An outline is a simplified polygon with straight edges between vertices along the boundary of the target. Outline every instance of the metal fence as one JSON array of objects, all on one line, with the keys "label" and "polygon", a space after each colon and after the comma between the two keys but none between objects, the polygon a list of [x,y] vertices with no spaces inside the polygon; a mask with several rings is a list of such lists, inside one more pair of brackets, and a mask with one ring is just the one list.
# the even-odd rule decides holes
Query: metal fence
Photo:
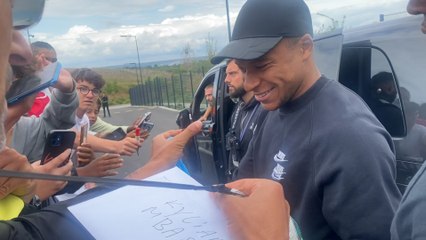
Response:
[{"label": "metal fence", "polygon": [[131,105],[160,106],[165,106],[176,109],[182,109],[189,106],[192,101],[196,89],[202,80],[204,73],[183,72],[178,74],[172,74],[169,78],[161,77],[156,77],[153,79],[146,79],[143,83],[129,89],[129,92]]}]

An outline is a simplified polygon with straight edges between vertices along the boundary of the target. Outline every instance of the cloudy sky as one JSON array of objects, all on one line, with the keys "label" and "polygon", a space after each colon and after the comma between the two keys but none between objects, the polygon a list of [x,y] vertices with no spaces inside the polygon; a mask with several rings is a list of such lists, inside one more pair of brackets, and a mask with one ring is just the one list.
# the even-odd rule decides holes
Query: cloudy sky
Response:
[{"label": "cloudy sky", "polygon": [[[220,50],[228,41],[226,9],[226,0],[119,0],[46,0],[46,7],[42,21],[36,26],[28,30],[32,41],[42,40],[51,43],[57,50],[60,61],[67,67],[93,67],[119,65],[137,61],[135,38],[124,38],[119,35],[130,34],[136,36],[138,44],[141,62],[151,62],[177,59],[181,58],[184,47],[189,44],[195,57],[207,56],[206,41],[209,35],[216,45],[216,49]],[[331,25],[333,20],[343,23],[345,29],[352,28],[362,25],[379,22],[379,14],[385,14],[385,20],[397,18],[406,16],[405,7],[408,0],[306,0],[312,14],[315,29],[326,28]],[[239,11],[245,0],[229,0],[231,28]]]}]

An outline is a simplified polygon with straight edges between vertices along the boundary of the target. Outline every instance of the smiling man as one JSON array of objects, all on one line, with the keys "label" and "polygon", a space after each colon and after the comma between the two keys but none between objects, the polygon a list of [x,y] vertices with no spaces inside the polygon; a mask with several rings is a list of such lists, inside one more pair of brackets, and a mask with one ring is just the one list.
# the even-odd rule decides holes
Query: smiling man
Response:
[{"label": "smiling man", "polygon": [[239,165],[238,178],[269,178],[281,183],[290,206],[292,216],[300,226],[302,236],[306,239],[390,239],[389,228],[400,198],[400,194],[395,182],[395,161],[392,139],[361,98],[337,82],[322,76],[314,61],[313,52],[313,29],[309,10],[303,0],[248,0],[242,8],[237,18],[231,41],[212,61],[217,63],[226,58],[233,58],[245,74],[244,87],[246,91],[253,91],[256,98],[269,113],[261,127],[256,133],[246,154]]}]

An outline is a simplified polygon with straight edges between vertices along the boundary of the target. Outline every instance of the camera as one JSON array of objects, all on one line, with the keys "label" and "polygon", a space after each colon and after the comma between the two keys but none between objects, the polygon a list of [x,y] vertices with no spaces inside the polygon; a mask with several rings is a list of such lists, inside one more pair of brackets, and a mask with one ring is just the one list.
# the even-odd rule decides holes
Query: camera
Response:
[{"label": "camera", "polygon": [[202,132],[203,136],[210,136],[213,131],[214,124],[211,120],[207,120],[203,122],[202,123]]},{"label": "camera", "polygon": [[61,145],[62,137],[60,134],[54,134],[51,139],[51,146],[56,147],[60,146]]},{"label": "camera", "polygon": [[226,135],[226,150],[230,151],[231,150],[235,151],[240,149],[240,145],[239,140],[234,130],[230,130]]}]

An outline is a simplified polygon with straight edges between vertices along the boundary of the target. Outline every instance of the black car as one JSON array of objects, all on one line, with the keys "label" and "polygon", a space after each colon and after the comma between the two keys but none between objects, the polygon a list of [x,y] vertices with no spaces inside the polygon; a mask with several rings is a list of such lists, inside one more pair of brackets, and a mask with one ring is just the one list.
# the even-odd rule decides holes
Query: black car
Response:
[{"label": "black car", "polygon": [[[315,37],[315,51],[314,55],[318,66],[323,74],[331,79],[336,79],[342,84],[361,96],[392,136],[396,148],[397,168],[397,181],[399,188],[403,191],[426,157],[426,112],[422,115],[422,109],[426,107],[426,93],[422,91],[426,88],[426,41],[418,29],[420,20],[416,17],[408,17],[343,31],[338,31],[328,34]],[[192,175],[203,184],[209,184],[227,181],[226,173],[228,164],[227,153],[225,146],[225,136],[229,128],[229,120],[235,103],[230,98],[224,81],[225,75],[225,62],[213,67],[205,76],[197,90],[191,107],[182,111],[178,118],[178,124],[182,127],[191,120],[195,120],[202,116],[206,106],[204,99],[204,86],[214,83],[215,110],[210,122],[205,125],[203,133],[198,135],[186,146],[183,159]],[[393,76],[389,82],[377,84],[375,75],[380,74]]]}]

